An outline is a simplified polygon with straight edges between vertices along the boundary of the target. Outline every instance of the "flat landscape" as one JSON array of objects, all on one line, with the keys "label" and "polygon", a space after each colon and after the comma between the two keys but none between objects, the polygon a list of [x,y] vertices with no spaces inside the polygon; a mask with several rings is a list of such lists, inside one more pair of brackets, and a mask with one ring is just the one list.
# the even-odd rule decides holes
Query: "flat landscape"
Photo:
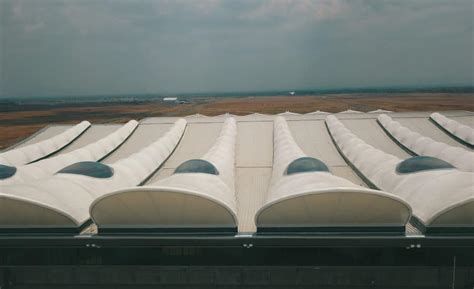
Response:
[{"label": "flat landscape", "polygon": [[0,149],[3,149],[27,137],[48,124],[61,123],[75,123],[86,119],[92,123],[120,123],[132,119],[140,119],[153,116],[184,116],[198,113],[211,116],[227,113],[243,115],[255,112],[269,114],[273,114],[288,111],[303,113],[319,110],[330,112],[337,112],[349,109],[367,112],[372,110],[381,109],[393,111],[434,111],[461,110],[474,111],[474,93],[365,93],[288,96],[257,96],[235,97],[209,97],[189,98],[187,103],[181,104],[164,103],[159,99],[143,101],[122,102],[58,103],[49,104],[39,103],[25,104],[0,102]]}]

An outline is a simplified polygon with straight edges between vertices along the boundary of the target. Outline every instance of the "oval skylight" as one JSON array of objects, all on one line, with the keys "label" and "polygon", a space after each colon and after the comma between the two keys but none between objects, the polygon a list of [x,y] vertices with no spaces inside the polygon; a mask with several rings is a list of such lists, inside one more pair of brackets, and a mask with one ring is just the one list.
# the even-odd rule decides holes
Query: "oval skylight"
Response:
[{"label": "oval skylight", "polygon": [[17,170],[16,167],[9,166],[0,164],[0,180],[9,178],[15,174]]},{"label": "oval skylight", "polygon": [[412,173],[416,172],[429,170],[446,169],[454,169],[455,167],[449,163],[444,161],[437,158],[426,156],[416,156],[405,160],[399,163],[396,168],[396,172],[402,174]]},{"label": "oval skylight", "polygon": [[295,160],[289,164],[286,170],[286,175],[297,174],[295,173],[314,172],[329,172],[329,168],[321,161],[317,159],[310,157],[303,157]]},{"label": "oval skylight", "polygon": [[107,178],[112,177],[114,172],[112,168],[106,165],[99,162],[87,161],[75,163],[64,168],[56,173],[73,174],[82,175],[97,178]]},{"label": "oval skylight", "polygon": [[215,175],[218,175],[219,173],[215,166],[211,163],[207,161],[199,159],[193,159],[185,162],[180,165],[175,169],[174,173],[203,173]]}]

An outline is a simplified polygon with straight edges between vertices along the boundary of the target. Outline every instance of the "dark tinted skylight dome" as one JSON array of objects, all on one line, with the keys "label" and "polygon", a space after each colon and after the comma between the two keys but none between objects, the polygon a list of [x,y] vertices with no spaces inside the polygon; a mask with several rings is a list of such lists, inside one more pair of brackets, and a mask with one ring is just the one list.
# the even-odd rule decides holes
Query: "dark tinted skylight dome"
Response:
[{"label": "dark tinted skylight dome", "polygon": [[193,159],[185,162],[180,165],[176,168],[174,173],[203,173],[215,175],[219,175],[219,173],[215,166],[211,163],[205,160],[197,159]]},{"label": "dark tinted skylight dome", "polygon": [[417,172],[421,171],[441,169],[454,169],[455,167],[448,163],[442,160],[433,157],[423,156],[416,156],[405,160],[399,163],[396,168],[397,173],[404,174]]},{"label": "dark tinted skylight dome", "polygon": [[17,170],[16,167],[9,166],[0,164],[0,180],[9,178],[15,174]]},{"label": "dark tinted skylight dome", "polygon": [[108,178],[113,176],[113,170],[110,166],[97,162],[87,161],[80,162],[67,166],[56,173],[73,174],[82,175],[97,178]]},{"label": "dark tinted skylight dome", "polygon": [[289,175],[298,173],[309,172],[329,172],[329,168],[321,161],[317,159],[309,157],[302,157],[295,160],[289,164],[286,170],[286,174]]}]

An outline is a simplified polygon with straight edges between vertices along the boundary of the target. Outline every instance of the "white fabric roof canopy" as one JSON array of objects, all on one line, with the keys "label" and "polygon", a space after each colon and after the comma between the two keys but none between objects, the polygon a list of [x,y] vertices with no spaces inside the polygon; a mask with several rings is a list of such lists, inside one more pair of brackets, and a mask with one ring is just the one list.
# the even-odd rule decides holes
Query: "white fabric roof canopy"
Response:
[{"label": "white fabric roof canopy", "polygon": [[131,120],[112,133],[96,142],[70,152],[45,159],[31,164],[20,166],[16,168],[16,173],[10,177],[0,180],[0,186],[10,184],[26,182],[47,177],[55,173],[62,168],[74,163],[82,161],[99,161],[120,146],[133,132],[139,123],[135,120]]},{"label": "white fabric roof canopy", "polygon": [[87,121],[82,121],[82,122],[68,129],[60,134],[40,142],[16,148],[0,153],[0,165],[17,166],[27,164],[47,156],[59,150],[67,145],[82,134],[85,130],[89,128],[91,124]]},{"label": "white fabric roof canopy", "polygon": [[[300,115],[286,114],[282,116],[255,114],[240,116],[222,115],[214,117],[193,116],[180,121],[177,117],[155,117],[141,121],[137,129],[123,126],[113,141],[105,141],[91,152],[83,151],[66,164],[57,157],[71,153],[73,148],[32,164],[17,167],[17,176],[27,176],[14,184],[0,184],[0,232],[22,229],[26,232],[67,230],[74,233],[93,217],[101,233],[151,232],[196,234],[213,232],[239,234],[308,234],[317,231],[336,233],[352,232],[378,234],[393,232],[400,234],[410,214],[410,206],[414,212],[411,220],[431,233],[461,234],[474,232],[474,207],[474,174],[454,169],[452,163],[428,156],[410,157],[395,138],[377,123],[378,113],[342,113],[335,117],[317,113]],[[389,115],[402,125],[419,135],[460,148],[465,147],[429,120],[431,112],[394,112]],[[73,143],[76,147],[91,148],[100,137],[88,132]],[[468,125],[474,113],[459,111],[442,112],[447,117]],[[34,137],[43,140],[64,131],[63,127],[55,133],[40,133]],[[406,228],[406,234],[415,234],[411,225]],[[0,167],[0,179],[9,173]],[[107,159],[99,158],[107,151]]]},{"label": "white fabric roof canopy", "polygon": [[214,144],[206,154],[199,160],[197,165],[204,164],[199,162],[201,159],[217,169],[217,175],[206,172],[193,171],[179,172],[180,165],[175,173],[168,177],[143,187],[123,189],[106,195],[95,201],[91,208],[91,216],[102,232],[112,229],[123,231],[132,228],[139,230],[154,229],[169,229],[188,230],[192,229],[209,230],[226,230],[235,231],[237,226],[236,205],[234,182],[235,145],[237,134],[235,118],[227,118],[224,122],[219,136]]},{"label": "white fabric roof canopy", "polygon": [[474,148],[474,129],[471,127],[461,123],[453,119],[451,119],[437,112],[430,114],[430,119],[433,121],[448,133],[456,139],[460,140],[463,143],[467,144],[470,148]]},{"label": "white fabric roof canopy", "polygon": [[453,165],[462,171],[474,172],[474,152],[468,150],[463,148],[454,147],[441,142],[438,142],[428,137],[426,137],[403,126],[399,122],[395,121],[386,114],[382,114],[377,117],[379,124],[395,139],[403,146],[417,155],[422,155],[435,157],[443,160]]},{"label": "white fabric roof canopy", "polygon": [[365,177],[377,187],[390,192],[402,198],[412,207],[414,216],[428,229],[444,228],[451,229],[474,228],[474,175],[469,172],[464,172],[453,168],[437,169],[430,169],[409,173],[397,173],[397,167],[401,164],[402,160],[392,155],[383,152],[367,144],[347,129],[336,117],[331,115],[326,118],[328,128],[341,152]]},{"label": "white fabric roof canopy", "polygon": [[264,206],[259,211],[256,216],[256,222],[259,229],[270,230],[301,229],[299,230],[316,229],[322,231],[334,228],[341,230],[367,230],[368,226],[380,231],[397,228],[403,230],[411,214],[410,207],[397,196],[380,191],[364,188],[324,170],[324,163],[318,168],[304,167],[304,163],[300,166],[301,172],[296,172],[290,175],[291,164],[297,165],[298,161],[315,162],[319,160],[309,159],[294,141],[285,119],[277,116],[274,123],[274,157],[272,178]]},{"label": "white fabric roof canopy", "polygon": [[126,158],[119,160],[108,166],[98,164],[99,168],[109,169],[114,174],[106,177],[95,177],[77,173],[58,173],[52,176],[20,184],[5,185],[0,187],[0,229],[69,229],[73,231],[85,223],[89,218],[89,206],[95,199],[112,190],[124,187],[138,185],[148,177],[167,159],[178,143],[186,126],[186,121],[181,119],[163,136],[145,148]]}]

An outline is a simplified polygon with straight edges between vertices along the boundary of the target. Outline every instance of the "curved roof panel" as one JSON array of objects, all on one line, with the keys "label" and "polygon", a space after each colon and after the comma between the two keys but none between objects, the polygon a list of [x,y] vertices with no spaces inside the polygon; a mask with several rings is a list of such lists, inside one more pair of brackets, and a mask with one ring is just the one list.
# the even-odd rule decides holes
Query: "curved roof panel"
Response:
[{"label": "curved roof panel", "polygon": [[99,233],[117,232],[124,233],[131,230],[135,231],[160,232],[186,231],[209,232],[235,232],[236,228],[235,198],[232,191],[216,176],[207,174],[175,174],[162,180],[143,187],[135,187],[118,190],[104,196],[93,203],[90,209],[90,214],[97,225]]},{"label": "curved roof panel", "polygon": [[274,115],[258,113],[254,112],[255,113],[250,113],[245,115],[239,116],[239,120],[243,121],[247,121],[264,120],[273,120],[274,116]]},{"label": "curved roof panel", "polygon": [[284,116],[298,115],[302,115],[299,113],[297,113],[289,111],[285,111],[285,112],[280,113],[277,115]]},{"label": "curved roof panel", "polygon": [[209,116],[197,113],[195,114],[186,116],[186,118],[201,118],[205,117],[203,118],[209,117]]},{"label": "curved roof panel", "polygon": [[[10,146],[0,151],[1,152],[6,152],[6,151],[27,146],[39,143],[43,141],[51,138],[60,134],[64,132],[75,125],[59,124],[52,124],[44,127],[38,130],[17,143]],[[67,148],[68,146],[64,147]]]},{"label": "curved roof panel", "polygon": [[355,113],[360,114],[358,113],[363,113],[363,112],[355,110],[349,109],[348,110],[342,111],[337,113],[344,114],[350,114]]},{"label": "curved roof panel", "polygon": [[124,124],[114,124],[109,123],[105,124],[94,124],[78,138],[72,143],[60,151],[50,156],[51,157],[56,156],[61,154],[65,154],[86,146],[92,143],[94,143],[105,137],[109,135],[121,127]]},{"label": "curved roof panel", "polygon": [[[432,227],[435,231],[438,230],[442,232],[444,228],[452,228],[452,231],[455,231],[457,227],[464,228],[470,228],[474,222],[474,199],[469,199],[471,200],[466,200],[452,206],[438,213],[434,218],[432,223]],[[455,223],[455,225],[452,224]]]},{"label": "curved roof panel", "polygon": [[[124,232],[131,230],[156,231],[166,230],[167,232],[188,230],[201,232],[216,231],[236,231],[237,224],[234,179],[235,149],[237,130],[235,118],[227,118],[215,143],[204,156],[198,160],[187,161],[177,169],[175,173],[170,176],[147,185],[148,186],[124,189],[110,193],[95,201],[91,206],[91,215],[100,232],[104,233],[117,231]],[[184,173],[180,173],[179,168],[185,166],[191,168]],[[218,174],[209,173],[207,168],[212,168],[219,172]],[[121,210],[117,210],[117,206],[125,208],[127,212],[123,215]]]},{"label": "curved roof panel", "polygon": [[428,137],[426,137],[403,126],[398,122],[391,119],[388,115],[382,114],[377,117],[379,123],[391,137],[408,150],[417,155],[421,155],[435,157],[447,162],[453,165],[457,168],[464,171],[474,172],[474,152],[461,148],[451,146],[441,142],[438,142]]},{"label": "curved roof panel", "polygon": [[1,187],[0,202],[0,208],[10,208],[6,210],[0,210],[0,230],[11,230],[16,229],[25,231],[34,230],[45,230],[49,228],[65,229],[72,231],[80,229],[89,219],[89,206],[97,198],[113,190],[138,185],[151,175],[169,156],[176,146],[185,130],[186,120],[179,120],[163,137],[136,153],[107,166],[113,171],[113,175],[107,178],[98,178],[84,174],[58,173],[52,176],[22,184],[5,185]]},{"label": "curved roof panel", "polygon": [[387,153],[395,156],[402,159],[407,158],[413,155],[412,153],[408,152],[402,147],[392,140],[378,123],[375,114],[374,118],[356,119],[344,119],[340,116],[339,118],[342,124],[344,125],[352,132],[368,144],[373,146]]},{"label": "curved roof panel", "polygon": [[318,110],[315,111],[306,113],[306,115],[316,115],[325,114],[329,114],[329,112]]},{"label": "curved roof panel", "polygon": [[157,140],[167,132],[174,124],[179,118],[177,118],[171,122],[167,122],[162,124],[144,124],[142,120],[138,126],[126,141],[124,141],[122,145],[102,159],[101,162],[109,164],[113,163],[121,159],[128,157],[134,153],[146,147]]},{"label": "curved roof panel", "polygon": [[446,132],[455,139],[464,144],[470,148],[474,148],[474,129],[471,127],[449,118],[437,112],[430,114],[430,119],[444,131]]},{"label": "curved roof panel", "polygon": [[377,110],[370,111],[367,113],[388,113],[393,112],[389,110],[379,109],[375,109]]},{"label": "curved roof panel", "polygon": [[0,153],[0,164],[11,166],[18,166],[27,164],[46,157],[58,151],[69,144],[82,134],[85,130],[89,128],[91,124],[87,121],[82,121],[82,122],[68,129],[60,134],[40,142],[16,148]]},{"label": "curved roof panel", "polygon": [[[294,140],[285,119],[277,116],[274,123],[274,159],[271,183],[264,204],[255,217],[258,230],[262,232],[291,231],[309,231],[313,230],[324,231],[333,230],[340,231],[362,231],[371,230],[403,232],[405,225],[411,214],[409,206],[396,196],[380,191],[363,188],[343,178],[338,177],[329,172],[326,165],[320,161],[306,156]],[[294,164],[302,161],[309,160],[309,166],[314,167],[315,164],[318,169],[292,174],[287,174]],[[307,163],[302,167],[307,167]]]},{"label": "curved roof panel", "polygon": [[17,172],[9,178],[4,179],[0,181],[0,185],[12,184],[22,182],[43,178],[50,176],[66,166],[83,161],[96,161],[100,160],[109,154],[121,145],[133,132],[138,125],[138,121],[132,120],[112,133],[96,142],[83,147],[68,153],[63,154],[49,158],[27,165],[17,167]]},{"label": "curved roof panel", "polygon": [[[403,160],[370,146],[347,129],[334,115],[327,117],[326,122],[329,130],[340,152],[355,169],[376,187],[392,193],[404,199],[412,208],[416,223],[422,226],[429,232],[433,230],[453,230],[474,230],[474,222],[466,222],[465,214],[469,215],[472,221],[473,212],[471,206],[465,207],[464,204],[474,201],[474,193],[473,174],[455,169],[445,169],[427,170],[403,174],[397,173],[396,168]],[[442,215],[449,209],[450,214]],[[457,213],[459,209],[463,213]]]}]

